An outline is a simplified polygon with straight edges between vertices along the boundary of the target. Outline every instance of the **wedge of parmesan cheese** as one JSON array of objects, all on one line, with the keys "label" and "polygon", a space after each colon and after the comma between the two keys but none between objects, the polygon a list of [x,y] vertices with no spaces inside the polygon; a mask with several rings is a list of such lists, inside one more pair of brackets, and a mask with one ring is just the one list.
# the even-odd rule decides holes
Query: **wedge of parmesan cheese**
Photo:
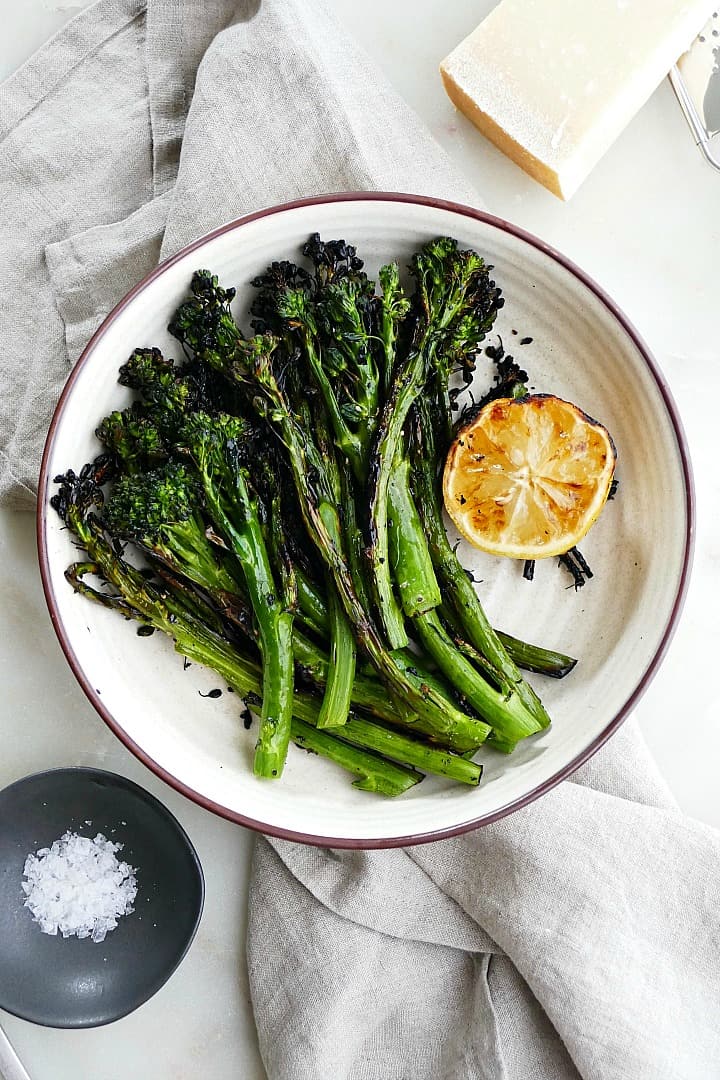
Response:
[{"label": "wedge of parmesan cheese", "polygon": [[481,25],[454,49],[440,66],[444,85],[453,103],[497,146],[528,173],[561,199],[569,198],[658,85],[712,13],[712,0],[502,0]]}]

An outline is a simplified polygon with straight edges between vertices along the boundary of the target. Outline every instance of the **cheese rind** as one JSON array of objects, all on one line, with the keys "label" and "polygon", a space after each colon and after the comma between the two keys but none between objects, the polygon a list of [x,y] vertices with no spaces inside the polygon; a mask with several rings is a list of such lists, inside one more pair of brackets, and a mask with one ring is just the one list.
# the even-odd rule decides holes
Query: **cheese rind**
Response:
[{"label": "cheese rind", "polygon": [[569,198],[664,77],[710,15],[713,0],[504,0],[440,65],[444,86],[453,103],[498,147],[538,181],[561,198]]}]

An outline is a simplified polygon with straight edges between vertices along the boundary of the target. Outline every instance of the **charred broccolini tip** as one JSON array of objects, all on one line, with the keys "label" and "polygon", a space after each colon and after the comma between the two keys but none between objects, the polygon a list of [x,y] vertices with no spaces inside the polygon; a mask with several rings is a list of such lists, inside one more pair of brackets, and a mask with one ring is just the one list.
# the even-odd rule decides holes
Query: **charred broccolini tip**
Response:
[{"label": "charred broccolini tip", "polygon": [[58,491],[50,498],[50,503],[71,531],[77,535],[83,533],[90,517],[96,511],[102,510],[104,503],[104,497],[101,485],[107,475],[109,460],[108,456],[102,456],[85,465],[78,475],[71,469],[54,477],[53,482],[59,485]]},{"label": "charred broccolini tip", "polygon": [[456,240],[442,236],[426,245],[412,260],[411,271],[418,285],[415,302],[420,304],[427,320],[435,312],[439,336],[433,359],[434,391],[443,407],[442,442],[447,449],[452,439],[452,418],[454,395],[449,385],[451,375],[460,375],[464,385],[470,385],[475,371],[477,354],[481,344],[494,324],[498,312],[504,305],[504,299],[491,274],[491,269],[475,251],[459,249]]},{"label": "charred broccolini tip", "polygon": [[217,548],[208,540],[206,523],[203,514],[204,497],[198,475],[183,463],[171,462],[162,467],[139,475],[121,476],[113,486],[102,515],[106,527],[112,535],[137,543],[142,549],[172,570],[205,589],[233,593],[237,590],[237,582]]},{"label": "charred broccolini tip", "polygon": [[168,457],[168,449],[156,423],[151,419],[146,410],[138,401],[122,411],[114,411],[106,416],[97,427],[95,433],[97,438],[116,459],[121,471],[131,474],[139,474],[155,467]]},{"label": "charred broccolini tip", "polygon": [[[148,585],[146,574],[123,560],[124,544],[106,532],[101,516],[104,504],[102,485],[107,478],[107,455],[102,455],[83,467],[79,475],[71,470],[53,479],[60,486],[50,501],[89,559],[68,567],[65,576],[76,591],[107,607],[116,608],[126,617],[137,618],[144,622],[167,630],[170,614],[159,594]],[[107,587],[103,590],[96,590],[83,580],[89,575],[96,577]]]},{"label": "charred broccolini tip", "polygon": [[403,329],[405,321],[411,310],[411,302],[401,285],[399,267],[397,263],[390,263],[381,267],[378,275],[382,292],[379,302],[378,332],[383,349],[383,394],[388,392],[397,355],[398,341]]},{"label": "charred broccolini tip", "polygon": [[167,376],[170,381],[174,383],[174,361],[164,357],[160,349],[154,347],[135,349],[126,363],[120,367],[118,381],[121,384],[139,392],[144,397],[152,397],[159,386],[163,385],[163,377]]},{"label": "charred broccolini tip", "polygon": [[252,279],[251,284],[258,292],[251,305],[251,325],[258,334],[285,330],[277,309],[277,296],[286,292],[309,291],[312,287],[312,279],[307,270],[288,260],[272,262],[263,273]]},{"label": "charred broccolini tip", "polygon": [[193,275],[190,288],[191,296],[177,310],[168,326],[168,331],[195,355],[205,359],[208,352],[229,349],[242,336],[229,309],[237,291],[233,288],[226,289],[219,285],[218,277],[205,270],[198,270]]},{"label": "charred broccolini tip", "polygon": [[528,395],[529,375],[517,362],[512,355],[505,353],[501,337],[496,347],[488,346],[485,351],[487,356],[493,360],[495,364],[494,386],[483,399],[483,403],[503,397],[510,397],[519,398]]},{"label": "charred broccolini tip", "polygon": [[303,246],[302,251],[303,255],[310,260],[313,265],[315,276],[319,287],[323,287],[333,281],[359,274],[363,269],[363,260],[357,256],[357,250],[355,246],[349,244],[343,239],[327,241],[322,240],[319,233],[315,232],[311,235]]},{"label": "charred broccolini tip", "polygon": [[417,284],[416,301],[424,312],[426,321],[435,320],[440,330],[451,333],[447,344],[467,348],[476,348],[483,339],[497,312],[505,304],[500,291],[490,276],[491,269],[476,251],[460,249],[453,238],[441,237],[429,242],[413,256],[410,266],[411,273]]},{"label": "charred broccolini tip", "polygon": [[198,515],[201,494],[197,478],[182,463],[170,462],[164,466],[137,476],[123,476],[114,485],[104,512],[104,518],[111,532],[129,539],[157,539],[177,524],[181,524]]},{"label": "charred broccolini tip", "polygon": [[194,460],[201,472],[213,473],[219,477],[223,475],[233,482],[233,468],[251,456],[251,443],[257,431],[245,418],[225,413],[212,414],[199,410],[190,413],[179,428],[177,435],[177,446]]},{"label": "charred broccolini tip", "polygon": [[148,413],[163,437],[171,436],[177,424],[197,403],[197,394],[195,384],[175,366],[174,360],[164,357],[159,349],[136,349],[126,363],[121,367],[118,382],[136,391],[147,408]]}]

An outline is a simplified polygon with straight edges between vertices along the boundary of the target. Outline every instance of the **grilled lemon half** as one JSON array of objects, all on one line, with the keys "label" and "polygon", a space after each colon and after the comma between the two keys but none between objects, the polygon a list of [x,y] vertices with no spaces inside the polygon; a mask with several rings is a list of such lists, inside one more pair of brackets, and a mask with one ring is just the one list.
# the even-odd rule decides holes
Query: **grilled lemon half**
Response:
[{"label": "grilled lemon half", "polygon": [[492,554],[520,559],[539,559],[562,554],[580,542],[596,520],[607,500],[618,456],[607,429],[570,402],[551,395],[530,395],[520,398],[502,398],[487,403],[455,439],[448,454],[443,475],[443,491],[446,510],[461,534],[474,546]]}]

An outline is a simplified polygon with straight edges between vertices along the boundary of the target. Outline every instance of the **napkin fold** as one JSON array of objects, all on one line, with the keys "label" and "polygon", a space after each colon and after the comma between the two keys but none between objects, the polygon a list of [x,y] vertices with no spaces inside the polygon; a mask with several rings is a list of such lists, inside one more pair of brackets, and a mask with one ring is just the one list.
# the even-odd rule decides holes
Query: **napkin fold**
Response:
[{"label": "napkin fold", "polygon": [[[270,1080],[577,1080],[712,1080],[720,1075],[720,842],[718,834],[678,812],[631,721],[575,776],[512,817],[455,839],[402,850],[353,852],[323,850],[257,837],[252,873],[247,958],[261,1052]],[[106,313],[156,262],[214,226],[258,207],[324,191],[372,188],[426,193],[478,204],[478,196],[320,0],[102,0],[73,21],[0,89],[0,190],[5,226],[0,262],[5,314],[0,331],[0,495],[5,505],[31,506],[44,434],[71,364]]]}]

